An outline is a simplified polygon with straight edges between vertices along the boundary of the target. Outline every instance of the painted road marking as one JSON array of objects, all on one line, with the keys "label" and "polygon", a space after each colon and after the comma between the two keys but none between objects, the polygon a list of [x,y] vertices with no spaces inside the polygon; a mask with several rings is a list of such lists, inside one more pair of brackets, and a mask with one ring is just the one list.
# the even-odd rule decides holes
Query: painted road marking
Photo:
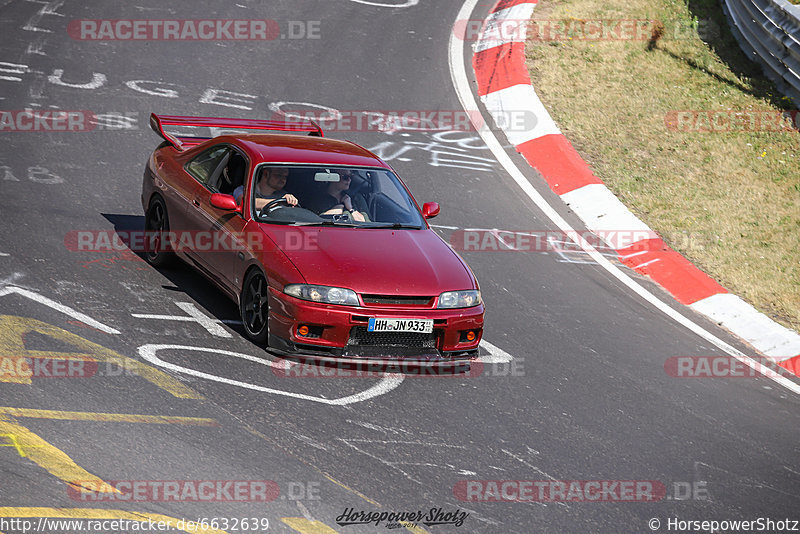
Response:
[{"label": "painted road marking", "polygon": [[181,302],[175,301],[175,304],[188,314],[187,316],[142,314],[132,313],[131,316],[138,318],[176,321],[195,322],[199,324],[215,337],[230,338],[233,336],[222,326],[222,322],[206,315],[197,308],[195,304],[187,302]]},{"label": "painted road marking", "polygon": [[[87,378],[97,374],[97,359],[84,354],[42,352],[44,351],[29,351],[23,356],[0,354],[0,382],[31,384],[31,378],[49,377],[54,378]],[[118,376],[122,374],[123,370],[110,372],[109,376]],[[52,366],[48,366],[40,360],[53,360]],[[89,362],[87,365],[78,362]]]},{"label": "painted road marking", "polygon": [[[178,350],[203,352],[234,357],[279,369],[285,369],[286,362],[276,362],[241,353],[212,348],[175,345],[148,344],[139,347],[138,351],[141,357],[152,364],[171,371],[225,384],[266,393],[279,395],[331,405],[345,405],[364,401],[385,394],[398,387],[404,381],[404,375],[397,373],[388,373],[376,384],[368,389],[353,395],[336,399],[330,399],[270,388],[227,378],[166,362],[157,356],[158,350]],[[507,363],[513,360],[513,356],[483,339],[479,345],[490,353],[478,358],[480,362],[491,364]]]},{"label": "painted road marking", "polygon": [[[537,473],[553,481],[557,480],[554,477],[527,461],[525,459],[514,453],[505,449],[501,449],[501,452],[516,460]],[[569,508],[567,503],[558,501],[554,504]],[[535,504],[542,506],[547,507],[547,503],[535,501]],[[534,450],[529,447],[528,448],[529,453]],[[536,452],[537,456],[540,453]]]},{"label": "painted road marking", "polygon": [[491,354],[477,358],[478,361],[491,364],[494,363],[506,363],[513,360],[513,356],[485,340],[486,339],[482,339],[479,346],[487,350]]},{"label": "painted road marking", "polygon": [[[349,492],[351,492],[367,502],[379,508],[381,505],[375,501],[369,498],[360,492],[335,479],[322,470],[320,467],[313,463],[308,462],[298,455],[294,457],[311,469],[316,471],[328,480]],[[245,425],[246,430],[251,434],[279,448],[283,448],[279,444],[275,442],[273,438],[255,429]],[[285,448],[284,451],[294,456],[292,452]]]},{"label": "painted road marking", "polygon": [[46,33],[53,33],[53,31],[49,29],[40,27],[38,25],[44,16],[55,16],[64,17],[64,15],[56,11],[63,5],[63,1],[27,0],[35,3],[44,4],[35,14],[30,17],[22,29],[26,31]]},{"label": "painted road marking", "polygon": [[[77,335],[55,326],[30,318],[0,315],[0,356],[25,357],[40,357],[44,355],[54,355],[61,359],[81,357],[91,357],[102,362],[118,366],[141,377],[178,398],[195,399],[203,399],[201,395],[171,376],[153,367],[133,359],[121,355],[107,348],[89,341]],[[31,332],[36,332],[76,347],[85,352],[79,353],[56,353],[45,351],[29,351],[24,348],[24,336]]]},{"label": "painted road marking", "polygon": [[[315,464],[307,462],[301,457],[295,457],[301,462],[310,468],[318,472],[328,480],[347,491],[352,493],[369,503],[378,508],[382,508],[381,504],[371,499],[360,492],[335,479],[323,471]],[[280,447],[272,438],[255,429],[246,426],[247,431],[254,435],[267,442]],[[429,534],[425,530],[418,527],[414,530],[408,526],[406,526],[407,529],[418,534]],[[302,512],[307,516],[307,510]],[[301,505],[299,500],[296,504]]]},{"label": "painted road marking", "polygon": [[637,266],[633,269],[641,269],[651,264],[656,262],[661,261],[661,258],[655,258],[655,259],[636,265]]},{"label": "painted road marking", "polygon": [[377,384],[359,393],[335,399],[329,399],[275,389],[230,379],[173,364],[160,359],[156,354],[160,350],[179,350],[204,352],[234,357],[276,368],[283,368],[283,364],[245,354],[211,348],[176,345],[169,345],[148,344],[139,347],[139,354],[145,360],[157,366],[176,372],[225,384],[261,392],[290,397],[324,404],[341,406],[364,401],[385,394],[399,386],[404,380],[404,375],[387,373]]},{"label": "painted road marking", "polygon": [[468,446],[407,440],[381,440],[346,438],[337,438],[349,447],[379,462],[387,467],[400,473],[409,480],[418,484],[423,483],[399,466],[421,466],[451,470],[457,474],[461,474],[452,464],[440,465],[425,461],[399,461],[394,453],[389,453],[390,460],[380,456],[378,452],[365,450],[371,446],[374,449],[378,449],[382,446],[394,447],[399,445],[403,451],[418,450],[424,451],[413,454],[412,459],[430,459],[432,455],[438,452],[446,457],[445,461],[451,461],[457,452],[453,449],[462,450],[468,450]]},{"label": "painted road marking", "polygon": [[[491,172],[496,166],[495,159],[474,155],[468,152],[478,150],[474,148],[468,149],[447,145],[437,141],[383,141],[367,148],[386,162],[396,161],[405,162],[414,161],[408,155],[416,155],[420,150],[428,153],[430,158],[427,164],[436,167],[449,167],[486,172]],[[456,130],[439,132],[443,134],[460,133]],[[430,137],[436,138],[439,134],[435,134]]]},{"label": "painted road marking", "polygon": [[[594,262],[589,259],[575,259],[568,255],[572,254],[579,257],[586,253],[581,249],[577,248],[574,242],[570,241],[562,241],[551,238],[547,239],[550,248],[560,257],[560,262],[575,264],[594,264]],[[597,251],[602,255],[613,258],[617,257],[616,252],[603,252]]]},{"label": "painted road marking", "polygon": [[[0,289],[2,289],[25,277],[24,273],[14,272],[9,276],[0,280]],[[7,169],[7,167],[0,166],[0,170]]]},{"label": "painted road marking", "polygon": [[23,357],[15,356],[8,356],[4,355],[0,357],[0,382],[11,383],[30,384],[32,373],[26,361]]},{"label": "painted road marking", "polygon": [[86,315],[74,309],[43,296],[35,292],[25,289],[13,286],[0,287],[0,297],[11,294],[17,294],[54,309],[99,330],[111,334],[120,334],[120,331],[97,321]]},{"label": "painted road marking", "polygon": [[380,507],[380,504],[373,500],[369,498],[360,492],[331,477],[323,472],[323,476],[330,481],[346,490],[351,492],[357,495],[361,498],[373,505]]},{"label": "painted road marking", "polygon": [[5,355],[1,356],[0,357],[14,360],[21,359],[40,359],[63,360],[91,362],[96,362],[96,359],[88,354],[78,353],[46,352],[47,351],[29,350],[31,351],[26,351],[24,355],[9,356]]},{"label": "painted road marking", "polygon": [[50,370],[46,366],[40,367],[38,362],[30,361],[34,359],[41,360],[53,360],[59,362],[74,361],[96,363],[94,358],[87,355],[81,354],[57,353],[34,351],[28,351],[24,356],[0,354],[0,382],[30,384],[33,376],[40,377],[83,377],[88,376],[88,371],[83,371],[84,367],[63,363],[61,368],[56,362]]},{"label": "painted road marking", "polygon": [[116,489],[77,465],[70,457],[63,452],[23,426],[13,422],[0,419],[0,434],[13,435],[16,443],[16,449],[25,451],[19,455],[31,460],[54,476],[73,486],[85,488],[104,493],[120,493]]},{"label": "painted road marking", "polygon": [[[76,508],[26,507],[0,507],[0,517],[7,518],[47,518],[97,520],[123,520],[144,523],[151,521],[155,523],[162,521],[165,525],[168,521],[172,529],[179,530],[193,534],[200,532],[204,534],[228,534],[225,530],[188,526],[186,520],[149,512],[136,512],[106,509]],[[74,528],[63,528],[58,530],[83,530]],[[35,532],[45,532],[37,528]],[[38,526],[42,526],[41,520]],[[53,524],[47,524],[49,528]]]},{"label": "painted road marking", "polygon": [[4,434],[0,434],[0,436],[9,440],[9,443],[0,444],[0,446],[14,447],[19,455],[22,457],[27,457],[26,452],[25,454],[23,447],[19,443],[15,434],[8,433]]},{"label": "painted road marking", "polygon": [[[708,341],[743,363],[795,393],[800,395],[800,385],[782,376],[772,373],[762,364],[751,358],[689,319],[668,305],[642,286],[601,254],[555,210],[533,186],[507,153],[497,137],[486,122],[475,124],[476,130],[504,169],[546,217],[550,220],[561,230],[575,236],[576,244],[582,249],[601,267],[634,293],[675,321],[700,337]],[[472,92],[472,87],[467,76],[464,58],[466,42],[459,39],[455,30],[450,36],[448,55],[452,82],[464,110],[480,109]],[[467,20],[480,0],[466,0],[457,14],[454,25],[463,20]]]},{"label": "painted road marking", "polygon": [[0,407],[0,417],[31,418],[61,420],[107,422],[149,424],[161,424],[184,425],[216,427],[220,426],[216,419],[206,418],[129,414],[84,412],[61,411],[6,407]]},{"label": "painted road marking", "polygon": [[[561,258],[555,261],[579,265],[593,265],[596,263],[590,259],[581,259],[587,255],[585,251],[577,246],[575,242],[571,241],[562,241],[551,237],[547,237],[548,249],[539,251],[542,254],[549,254],[550,249]],[[507,250],[520,250],[515,247],[504,240],[500,234],[502,230],[498,229],[464,228],[463,231],[474,232],[484,232],[491,233],[497,240],[498,245]],[[602,248],[597,250],[602,255],[613,258],[629,258],[650,252],[646,251],[639,252],[625,256],[620,256],[614,249]],[[458,227],[437,225],[429,224],[434,228],[448,230],[462,230]],[[538,237],[536,233],[514,232],[520,236]],[[447,244],[453,249],[453,244],[448,241]],[[603,252],[600,250],[609,250],[612,252]],[[577,256],[577,259],[572,257],[572,255]],[[447,236],[442,235],[443,239]]]},{"label": "painted road marking", "polygon": [[47,78],[50,83],[58,86],[81,89],[92,90],[97,89],[105,85],[107,78],[105,74],[92,72],[92,81],[83,84],[77,83],[68,83],[63,81],[64,69],[54,69],[52,74]]},{"label": "painted road marking", "polygon": [[28,65],[24,65],[20,64],[5,62],[0,62],[0,73],[6,73],[0,76],[0,80],[13,81],[21,82],[22,78],[15,76],[9,76],[6,74],[26,74],[29,70]]}]

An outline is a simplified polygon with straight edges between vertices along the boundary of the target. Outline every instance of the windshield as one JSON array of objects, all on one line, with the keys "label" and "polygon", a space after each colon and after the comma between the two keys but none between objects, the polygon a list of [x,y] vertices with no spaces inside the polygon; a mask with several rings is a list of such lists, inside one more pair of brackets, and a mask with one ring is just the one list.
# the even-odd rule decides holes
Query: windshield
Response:
[{"label": "windshield", "polygon": [[424,219],[399,179],[390,170],[354,167],[332,167],[273,165],[261,164],[255,171],[251,195],[252,208],[257,221],[280,224],[352,226],[366,228],[425,228]]}]

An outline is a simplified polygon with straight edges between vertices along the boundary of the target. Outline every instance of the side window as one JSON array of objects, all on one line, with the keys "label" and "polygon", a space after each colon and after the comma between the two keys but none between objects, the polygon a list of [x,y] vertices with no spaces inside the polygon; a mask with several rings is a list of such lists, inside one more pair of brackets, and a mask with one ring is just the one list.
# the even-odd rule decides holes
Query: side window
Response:
[{"label": "side window", "polygon": [[186,165],[187,171],[202,184],[207,185],[213,173],[227,152],[228,148],[225,144],[212,148],[202,153]]}]

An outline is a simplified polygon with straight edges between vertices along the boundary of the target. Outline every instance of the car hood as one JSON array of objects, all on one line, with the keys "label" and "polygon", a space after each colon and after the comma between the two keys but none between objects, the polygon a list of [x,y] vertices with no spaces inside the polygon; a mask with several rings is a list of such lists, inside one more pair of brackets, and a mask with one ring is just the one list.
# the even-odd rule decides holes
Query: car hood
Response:
[{"label": "car hood", "polygon": [[298,227],[261,224],[261,228],[291,260],[308,283],[322,285],[349,288],[363,294],[435,296],[444,291],[476,288],[473,276],[459,256],[437,235],[431,230],[335,228],[329,227]]}]

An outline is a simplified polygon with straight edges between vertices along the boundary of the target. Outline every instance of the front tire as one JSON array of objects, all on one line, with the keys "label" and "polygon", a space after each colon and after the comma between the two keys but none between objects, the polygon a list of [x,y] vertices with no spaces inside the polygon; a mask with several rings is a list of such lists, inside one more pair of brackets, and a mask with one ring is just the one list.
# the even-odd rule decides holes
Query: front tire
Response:
[{"label": "front tire", "polygon": [[246,277],[240,297],[240,315],[246,335],[253,341],[259,344],[265,344],[268,338],[269,328],[268,282],[260,270],[254,268]]},{"label": "front tire", "polygon": [[154,266],[162,266],[170,262],[174,257],[174,253],[168,250],[165,241],[164,234],[169,231],[169,223],[167,210],[165,202],[159,195],[152,199],[145,218],[145,229],[147,237],[146,249],[144,255],[147,262]]}]

